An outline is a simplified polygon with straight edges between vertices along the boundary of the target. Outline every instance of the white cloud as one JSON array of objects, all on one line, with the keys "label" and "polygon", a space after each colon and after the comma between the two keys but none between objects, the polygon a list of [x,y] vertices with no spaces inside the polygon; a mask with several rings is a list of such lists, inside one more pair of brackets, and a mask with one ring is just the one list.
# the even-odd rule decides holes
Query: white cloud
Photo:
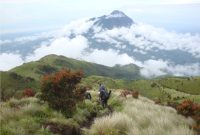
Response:
[{"label": "white cloud", "polygon": [[130,57],[126,54],[119,54],[115,51],[111,49],[107,50],[108,51],[100,50],[95,49],[91,54],[84,56],[83,55],[83,59],[88,61],[109,66],[114,66],[115,64],[119,64],[123,65],[133,63],[135,63],[134,59]]},{"label": "white cloud", "polygon": [[1,71],[5,71],[9,70],[14,67],[21,65],[23,62],[23,61],[20,55],[18,54],[7,53],[3,53],[1,54],[0,55],[0,60],[1,64],[0,69]]},{"label": "white cloud", "polygon": [[85,37],[81,36],[77,36],[76,38],[70,39],[66,37],[62,37],[54,40],[50,45],[44,45],[34,51],[34,55],[31,54],[31,55],[26,58],[26,62],[27,61],[37,60],[49,54],[53,54],[62,55],[69,57],[75,58],[79,58],[81,57],[81,53],[86,47],[87,49],[88,44],[87,43],[87,39]]},{"label": "white cloud", "polygon": [[82,18],[84,19],[80,19],[75,21],[70,22],[68,25],[66,25],[62,31],[62,35],[70,36],[70,34],[74,34],[79,35],[84,33],[88,31],[89,28],[93,25],[93,21],[86,21],[90,19],[86,18]]},{"label": "white cloud", "polygon": [[171,75],[180,76],[193,76],[200,75],[200,64],[198,63],[196,63],[188,65],[176,65],[167,61],[159,60],[150,60],[152,59],[148,60],[143,63],[142,64],[143,69],[140,71],[141,75],[142,75],[148,78],[164,75],[171,74]]},{"label": "white cloud", "polygon": [[184,51],[191,53],[194,57],[200,58],[200,35],[198,34],[194,35],[188,34],[190,33],[184,34],[166,31],[165,29],[160,28],[156,28],[150,25],[139,23],[131,26],[133,27],[129,28],[124,28],[126,27],[119,28],[115,28],[111,30],[105,30],[95,34],[93,38],[98,38],[104,41],[116,44],[120,43],[114,39],[117,39],[124,40],[128,42],[138,48],[140,51],[145,53],[147,51],[154,49],[155,47],[160,49],[163,50],[176,50],[176,49]]},{"label": "white cloud", "polygon": [[141,75],[145,76],[146,77],[152,77],[164,75],[166,74],[164,71],[165,68],[168,67],[168,63],[164,61],[160,60],[156,61],[157,60],[148,60],[144,62],[142,66],[143,66],[143,69],[141,71]]}]

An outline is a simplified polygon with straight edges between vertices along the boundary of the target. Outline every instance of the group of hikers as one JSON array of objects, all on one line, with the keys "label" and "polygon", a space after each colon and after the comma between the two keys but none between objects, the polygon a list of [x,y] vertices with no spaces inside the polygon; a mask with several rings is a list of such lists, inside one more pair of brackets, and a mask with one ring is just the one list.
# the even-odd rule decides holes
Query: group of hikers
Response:
[{"label": "group of hikers", "polygon": [[[111,91],[108,92],[104,85],[100,83],[99,84],[99,100],[101,104],[104,108],[107,107],[107,102],[111,94]],[[92,98],[91,94],[88,92],[85,93],[85,98],[91,100]]]}]

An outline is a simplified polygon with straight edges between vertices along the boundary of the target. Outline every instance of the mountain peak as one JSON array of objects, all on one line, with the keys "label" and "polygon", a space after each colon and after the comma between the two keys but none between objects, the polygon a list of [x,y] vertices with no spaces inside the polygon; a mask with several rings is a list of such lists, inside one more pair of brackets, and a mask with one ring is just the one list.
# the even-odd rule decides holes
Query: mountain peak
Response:
[{"label": "mountain peak", "polygon": [[109,14],[110,15],[106,15],[99,17],[98,17],[97,21],[94,23],[95,25],[100,26],[104,29],[112,29],[116,27],[129,27],[133,24],[134,24],[133,20],[130,18],[125,14],[121,11],[117,10],[114,10],[114,11]]},{"label": "mountain peak", "polygon": [[123,12],[118,10],[115,10],[111,12],[111,15],[121,15],[126,16]]}]

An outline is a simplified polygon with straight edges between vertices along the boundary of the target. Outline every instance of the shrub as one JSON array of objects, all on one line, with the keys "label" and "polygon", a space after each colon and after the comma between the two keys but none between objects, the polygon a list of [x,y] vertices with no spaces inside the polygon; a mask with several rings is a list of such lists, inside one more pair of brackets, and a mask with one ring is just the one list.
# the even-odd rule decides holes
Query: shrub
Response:
[{"label": "shrub", "polygon": [[190,100],[187,100],[183,101],[179,106],[178,104],[177,109],[178,113],[179,113],[187,117],[190,116],[194,115],[194,107],[193,109],[194,103]]},{"label": "shrub", "polygon": [[69,70],[62,70],[58,72],[53,74],[44,76],[41,83],[41,90],[42,94],[41,95],[41,99],[48,102],[49,106],[53,108],[54,109],[59,110],[65,114],[65,115],[70,117],[74,109],[76,104],[78,101],[82,101],[84,97],[84,93],[86,89],[82,86],[78,85],[80,82],[83,75],[83,73],[81,72],[73,72]]},{"label": "shrub", "polygon": [[132,93],[132,97],[138,99],[139,93],[138,91],[133,91]]},{"label": "shrub", "polygon": [[28,88],[24,90],[23,93],[23,97],[34,97],[35,96],[35,92],[30,88]]},{"label": "shrub", "polygon": [[193,128],[200,133],[200,104],[197,104],[193,102],[190,100],[186,100],[184,101],[179,105],[178,105],[176,109],[177,109],[178,113],[179,113],[187,117],[189,116],[193,118],[196,122],[196,125],[193,125]]}]

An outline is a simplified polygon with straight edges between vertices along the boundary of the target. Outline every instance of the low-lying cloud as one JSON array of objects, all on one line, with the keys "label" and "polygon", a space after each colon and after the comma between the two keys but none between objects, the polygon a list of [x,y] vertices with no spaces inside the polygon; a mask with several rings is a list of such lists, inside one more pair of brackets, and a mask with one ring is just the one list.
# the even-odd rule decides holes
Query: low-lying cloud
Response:
[{"label": "low-lying cloud", "polygon": [[84,56],[83,57],[84,60],[96,63],[105,65],[109,66],[113,66],[117,64],[125,65],[126,64],[135,63],[133,58],[132,58],[126,54],[119,54],[114,50],[110,49],[106,51],[102,50],[98,50],[96,48],[93,52],[88,55]]},{"label": "low-lying cloud", "polygon": [[77,37],[71,39],[64,37],[59,38],[54,40],[50,45],[44,45],[34,51],[34,54],[32,54],[26,57],[26,61],[31,61],[38,60],[43,57],[49,54],[53,54],[62,55],[67,57],[71,57],[77,59],[81,57],[82,56],[81,54],[84,49],[88,47],[87,40],[85,37],[81,36],[77,36]]},{"label": "low-lying cloud", "polygon": [[159,60],[155,60],[149,59],[151,60],[148,60],[143,63],[142,62],[142,67],[143,67],[140,72],[141,74],[142,75],[148,78],[159,76],[167,75],[168,74],[178,76],[193,76],[200,75],[200,65],[199,63],[195,63],[190,65],[176,65],[167,61]]},{"label": "low-lying cloud", "polygon": [[2,71],[6,71],[11,69],[12,68],[20,65],[24,63],[22,62],[24,62],[19,54],[6,53],[2,53],[1,55],[0,53],[0,60],[1,64],[0,69]]},{"label": "low-lying cloud", "polygon": [[[159,59],[155,59],[149,58],[149,60],[139,61],[133,57],[131,57],[125,53],[121,53],[117,50],[111,49],[106,50],[94,49],[90,49],[89,53],[87,50],[90,46],[90,41],[83,34],[87,32],[93,25],[93,21],[88,21],[84,20],[75,21],[66,26],[62,29],[57,31],[53,34],[44,34],[44,37],[49,36],[54,37],[50,42],[42,45],[38,48],[34,50],[32,54],[29,55],[22,59],[20,55],[21,54],[3,53],[0,54],[1,65],[0,70],[8,70],[25,62],[33,61],[38,60],[43,57],[50,54],[55,54],[96,63],[105,65],[109,66],[113,66],[116,64],[120,64],[122,65],[132,63],[137,65],[141,67],[141,75],[148,78],[153,77],[165,75],[169,74],[179,76],[191,76],[200,75],[200,62],[184,65],[179,65],[168,60]],[[152,50],[156,47],[162,50],[173,50],[177,49],[185,51],[191,53],[195,58],[200,58],[200,35],[178,34],[173,32],[169,32],[163,29],[153,27],[149,25],[143,24],[138,24],[133,26],[130,28],[115,28],[111,30],[103,30],[99,27],[93,27],[96,34],[92,37],[96,39],[100,42],[109,42],[113,44],[116,48],[125,49],[126,45],[120,43],[119,40],[123,40],[136,47],[133,53],[138,52],[145,55],[147,51]],[[16,40],[21,42],[35,40],[40,37],[36,37],[19,38]],[[8,41],[0,41],[0,44],[6,42],[10,42]]]},{"label": "low-lying cloud", "polygon": [[185,51],[190,53],[195,57],[200,58],[200,34],[192,35],[188,33],[184,34],[166,31],[165,29],[160,28],[156,28],[150,25],[139,23],[140,24],[135,24],[130,27],[132,28],[121,27],[123,28],[115,28],[111,30],[104,30],[99,32],[94,35],[94,38],[98,38],[105,42],[106,41],[108,42],[117,44],[119,39],[125,41],[129,42],[129,44],[134,46],[138,49],[143,51],[143,52],[151,50],[157,48],[161,50],[180,50]]}]

